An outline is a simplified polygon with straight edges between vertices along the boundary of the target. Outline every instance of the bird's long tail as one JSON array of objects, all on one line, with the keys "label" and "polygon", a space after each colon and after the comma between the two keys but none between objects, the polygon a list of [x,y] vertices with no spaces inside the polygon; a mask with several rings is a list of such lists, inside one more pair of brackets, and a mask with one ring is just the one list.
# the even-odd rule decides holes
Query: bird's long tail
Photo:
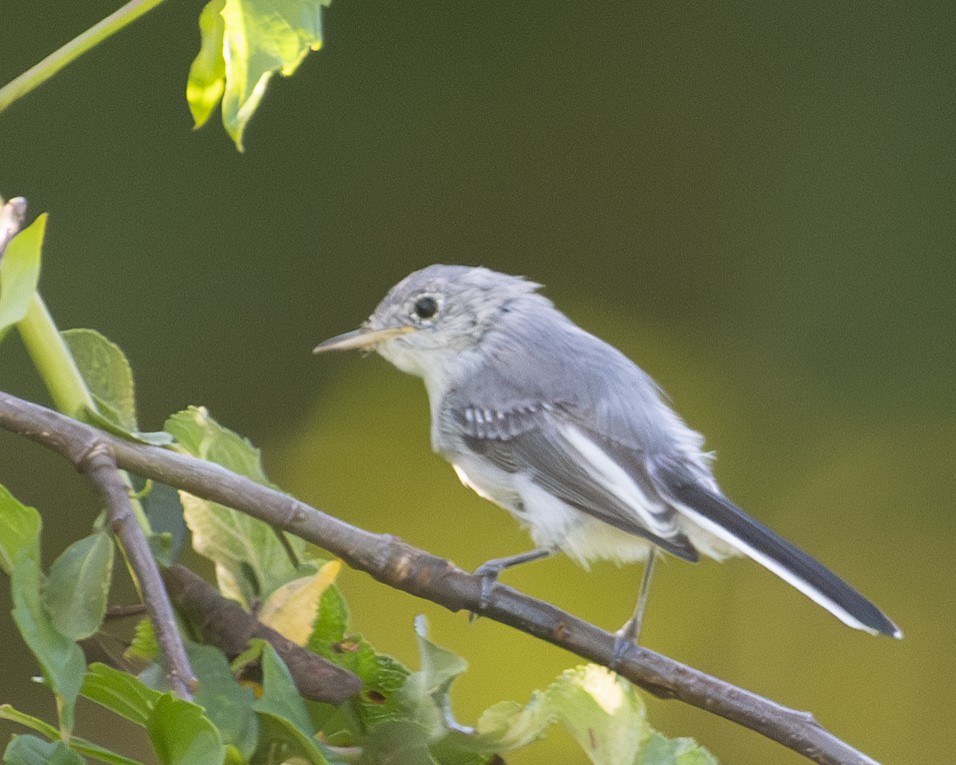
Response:
[{"label": "bird's long tail", "polygon": [[903,633],[879,608],[826,567],[762,524],[750,517],[723,496],[697,483],[690,482],[668,487],[673,500],[680,505],[680,510],[698,525],[760,563],[833,614],[847,625],[872,633],[901,638]]}]

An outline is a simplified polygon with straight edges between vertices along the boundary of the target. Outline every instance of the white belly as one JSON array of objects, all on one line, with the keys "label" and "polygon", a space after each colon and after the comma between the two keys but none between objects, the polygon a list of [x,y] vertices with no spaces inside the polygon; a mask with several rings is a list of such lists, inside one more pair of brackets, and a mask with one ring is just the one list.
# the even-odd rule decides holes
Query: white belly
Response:
[{"label": "white belly", "polygon": [[609,560],[619,564],[646,560],[652,547],[648,541],[609,525],[559,500],[522,474],[509,473],[481,460],[459,456],[452,464],[462,483],[484,498],[506,509],[526,528],[537,547],[559,549],[585,568],[594,560]]}]

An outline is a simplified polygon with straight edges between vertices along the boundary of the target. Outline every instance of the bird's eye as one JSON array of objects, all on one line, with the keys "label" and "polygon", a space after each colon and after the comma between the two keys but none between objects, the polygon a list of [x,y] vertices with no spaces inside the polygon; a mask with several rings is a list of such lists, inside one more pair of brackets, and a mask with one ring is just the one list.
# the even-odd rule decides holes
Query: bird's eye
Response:
[{"label": "bird's eye", "polygon": [[432,318],[438,311],[439,306],[437,300],[430,296],[423,296],[416,301],[414,305],[414,313],[417,318],[424,320]]}]

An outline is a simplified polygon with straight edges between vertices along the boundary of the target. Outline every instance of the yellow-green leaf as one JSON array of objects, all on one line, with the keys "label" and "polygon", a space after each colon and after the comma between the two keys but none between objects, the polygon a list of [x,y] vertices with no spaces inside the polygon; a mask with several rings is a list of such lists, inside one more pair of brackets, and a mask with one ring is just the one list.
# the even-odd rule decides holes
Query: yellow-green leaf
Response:
[{"label": "yellow-green leaf", "polygon": [[24,318],[31,300],[35,293],[39,278],[42,242],[44,237],[47,215],[43,214],[10,241],[0,263],[0,340],[10,327]]},{"label": "yellow-green leaf", "polygon": [[41,521],[39,513],[33,508],[21,504],[4,486],[0,485],[0,569],[9,575],[15,562],[23,556],[38,562],[40,558],[40,539]]},{"label": "yellow-green leaf", "polygon": [[305,646],[311,636],[317,616],[322,595],[335,580],[341,566],[340,561],[328,561],[315,574],[288,582],[272,593],[260,610],[259,620],[298,645]]},{"label": "yellow-green leaf", "polygon": [[205,123],[220,100],[224,91],[226,71],[223,50],[225,23],[221,14],[226,0],[211,0],[204,8],[200,15],[199,24],[201,36],[201,45],[199,53],[191,65],[187,85],[186,96],[194,121],[194,127],[199,128]]},{"label": "yellow-green leaf", "polygon": [[187,92],[187,99],[197,126],[204,124],[221,95],[223,124],[239,150],[243,149],[242,139],[245,128],[262,99],[269,80],[276,71],[287,77],[293,73],[310,50],[318,50],[322,44],[321,9],[329,5],[330,0],[211,0],[200,16],[201,48],[191,68]]}]

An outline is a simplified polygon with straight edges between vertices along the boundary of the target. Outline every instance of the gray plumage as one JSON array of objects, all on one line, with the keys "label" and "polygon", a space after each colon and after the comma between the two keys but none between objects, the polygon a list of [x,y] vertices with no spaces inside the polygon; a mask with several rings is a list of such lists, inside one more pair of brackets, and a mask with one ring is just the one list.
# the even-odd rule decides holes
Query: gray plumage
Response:
[{"label": "gray plumage", "polygon": [[316,350],[372,348],[401,370],[424,378],[432,415],[432,447],[452,464],[462,481],[481,495],[505,508],[527,527],[538,548],[564,551],[583,565],[600,558],[623,562],[646,560],[653,546],[694,562],[702,554],[719,559],[739,553],[751,556],[854,628],[900,637],[900,631],[878,608],[818,562],[741,511],[720,493],[700,437],[667,405],[656,382],[618,350],[578,327],[537,291],[541,285],[481,268],[435,265],[413,273],[394,287],[359,330],[324,342]]}]

